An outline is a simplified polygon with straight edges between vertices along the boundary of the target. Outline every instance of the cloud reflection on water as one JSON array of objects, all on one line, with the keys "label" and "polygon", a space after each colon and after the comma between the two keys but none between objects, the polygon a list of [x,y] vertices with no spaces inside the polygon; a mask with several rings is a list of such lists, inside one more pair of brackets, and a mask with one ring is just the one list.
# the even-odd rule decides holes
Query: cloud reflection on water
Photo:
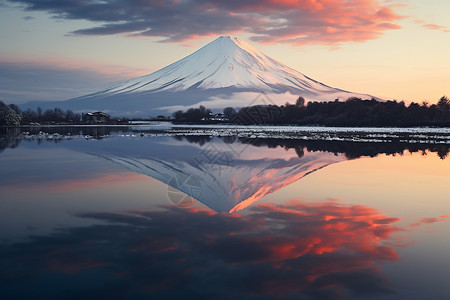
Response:
[{"label": "cloud reflection on water", "polygon": [[379,264],[388,261],[392,262],[399,259],[393,247],[385,245],[392,242],[393,234],[403,229],[394,225],[400,219],[387,216],[373,208],[359,205],[347,205],[336,202],[310,203],[292,201],[284,205],[262,204],[250,207],[247,214],[237,214],[215,213],[209,210],[168,208],[162,211],[139,211],[124,213],[85,213],[78,216],[103,221],[103,225],[59,229],[56,233],[46,236],[34,236],[27,242],[0,246],[1,259],[0,284],[3,296],[20,295],[25,297],[37,294],[43,297],[54,296],[67,299],[79,298],[81,294],[91,298],[108,297],[112,298],[143,297],[154,299],[296,299],[302,296],[308,296],[313,299],[346,299],[350,296],[379,296],[394,293],[389,280],[381,271]]}]

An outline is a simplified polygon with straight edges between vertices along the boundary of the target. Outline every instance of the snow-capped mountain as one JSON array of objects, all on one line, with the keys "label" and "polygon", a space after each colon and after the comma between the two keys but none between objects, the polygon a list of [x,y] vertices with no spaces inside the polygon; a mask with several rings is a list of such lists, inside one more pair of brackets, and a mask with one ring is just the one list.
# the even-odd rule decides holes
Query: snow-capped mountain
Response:
[{"label": "snow-capped mountain", "polygon": [[326,93],[335,93],[340,91],[317,82],[269,57],[247,43],[237,38],[228,36],[222,36],[190,55],[160,70],[148,75],[132,79],[100,93],[104,95],[129,93],[170,91],[177,92],[194,88],[201,89],[212,89],[233,87],[244,89],[254,89],[264,92],[292,91],[309,93],[319,95]]},{"label": "snow-capped mountain", "polygon": [[[247,43],[237,38],[228,36],[222,36],[188,56],[168,66],[148,75],[129,80],[99,92],[62,102],[59,106],[79,111],[100,110],[119,115],[134,114],[166,114],[179,109],[185,109],[201,105],[214,110],[221,110],[226,107],[240,107],[257,104],[283,104],[287,102],[293,103],[300,95],[308,100],[329,101],[336,99],[345,100],[352,96],[371,99],[370,95],[353,93],[330,87],[310,78],[295,70],[284,65],[266,55]],[[255,101],[261,93],[265,95],[263,103]]]}]

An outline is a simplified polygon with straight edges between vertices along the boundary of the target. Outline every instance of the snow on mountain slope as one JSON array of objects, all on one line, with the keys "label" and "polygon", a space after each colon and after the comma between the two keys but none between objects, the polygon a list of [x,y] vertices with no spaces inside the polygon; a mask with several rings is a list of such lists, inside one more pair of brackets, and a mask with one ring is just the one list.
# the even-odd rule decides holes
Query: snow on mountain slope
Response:
[{"label": "snow on mountain slope", "polygon": [[276,86],[286,86],[310,92],[321,93],[336,92],[337,90],[315,81],[267,56],[247,43],[235,37],[222,36],[192,54],[164,68],[149,75],[132,79],[110,89],[104,93],[119,93],[153,91],[183,91],[193,87],[205,89],[232,87],[245,88],[256,88],[262,91],[277,91]]},{"label": "snow on mountain slope", "polygon": [[[77,98],[57,103],[61,108],[82,111],[100,110],[116,115],[143,115],[168,114],[176,110],[202,105],[215,111],[219,111],[228,106],[238,108],[250,105],[263,104],[276,104],[281,105],[287,102],[293,103],[300,95],[308,100],[327,101],[332,101],[336,99],[345,100],[350,97],[373,98],[369,95],[353,93],[339,89],[330,87],[308,77],[297,71],[286,66],[264,54],[249,44],[237,38],[228,36],[222,36],[188,56],[151,74],[129,80],[102,91]],[[34,108],[39,105],[43,108],[53,108],[55,103],[40,103],[24,105],[23,108]],[[262,93],[272,103],[261,102],[254,102]]]}]

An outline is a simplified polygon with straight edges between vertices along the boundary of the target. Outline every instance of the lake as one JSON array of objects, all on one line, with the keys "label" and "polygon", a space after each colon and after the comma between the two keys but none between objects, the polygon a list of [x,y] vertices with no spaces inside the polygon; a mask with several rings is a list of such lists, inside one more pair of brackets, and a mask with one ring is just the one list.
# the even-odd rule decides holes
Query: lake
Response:
[{"label": "lake", "polygon": [[165,123],[151,124],[117,127],[64,127],[0,128],[0,299],[330,299],[450,299],[450,190],[450,129],[386,129],[195,126],[175,126]]}]

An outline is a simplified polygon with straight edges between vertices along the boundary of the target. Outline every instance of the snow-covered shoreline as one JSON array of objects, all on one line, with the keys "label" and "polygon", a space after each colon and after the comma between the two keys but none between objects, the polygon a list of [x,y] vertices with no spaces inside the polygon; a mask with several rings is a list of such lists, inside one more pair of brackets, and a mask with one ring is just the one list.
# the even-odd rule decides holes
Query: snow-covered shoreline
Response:
[{"label": "snow-covered shoreline", "polygon": [[[389,143],[393,142],[408,143],[450,144],[450,128],[441,128],[419,127],[402,128],[356,127],[333,127],[299,126],[261,126],[225,125],[221,124],[217,125],[183,125],[179,124],[175,125],[168,122],[154,122],[150,124],[137,125],[111,126],[120,129],[116,132],[112,131],[108,134],[103,134],[101,138],[112,136],[137,138],[163,136],[183,136],[236,137],[246,139],[278,139],[301,140],[334,141],[357,142],[374,142]],[[52,133],[52,128],[65,127],[65,126],[46,126],[37,134],[31,134],[24,128],[20,138],[29,139],[71,139],[79,137],[86,138],[95,138],[97,137],[83,135],[79,136]],[[84,126],[66,126],[79,128]],[[87,126],[91,128],[94,126]]]},{"label": "snow-covered shoreline", "polygon": [[195,125],[190,125],[174,124],[170,127],[177,128],[212,128],[225,129],[248,130],[260,130],[276,132],[301,132],[305,131],[310,132],[360,132],[383,133],[443,133],[450,134],[450,128],[422,127],[346,127],[305,126],[278,126],[256,125],[225,125],[221,124],[217,125],[203,124]]}]

